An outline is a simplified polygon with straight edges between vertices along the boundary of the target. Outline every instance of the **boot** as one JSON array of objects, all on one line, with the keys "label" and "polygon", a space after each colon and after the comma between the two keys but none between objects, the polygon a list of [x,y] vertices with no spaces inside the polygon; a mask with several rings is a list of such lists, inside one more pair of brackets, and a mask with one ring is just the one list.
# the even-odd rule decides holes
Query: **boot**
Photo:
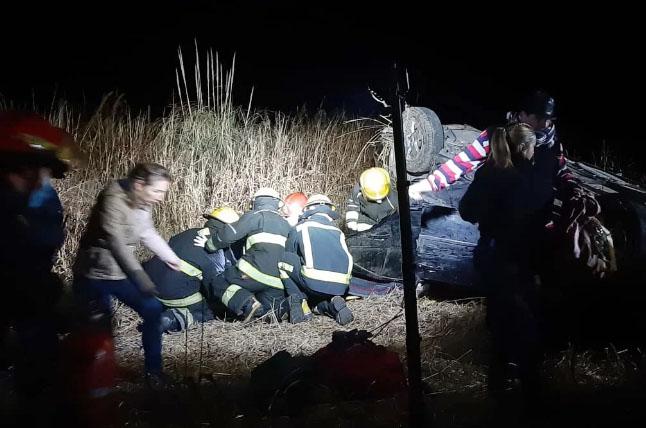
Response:
[{"label": "boot", "polygon": [[251,321],[255,317],[257,317],[257,315],[262,308],[262,304],[254,297],[252,297],[244,304],[242,311],[243,311],[242,316],[243,318],[242,323],[247,323]]},{"label": "boot", "polygon": [[345,300],[342,296],[334,296],[330,301],[330,305],[334,314],[334,318],[338,324],[343,325],[349,324],[354,319],[352,311],[347,307]]}]

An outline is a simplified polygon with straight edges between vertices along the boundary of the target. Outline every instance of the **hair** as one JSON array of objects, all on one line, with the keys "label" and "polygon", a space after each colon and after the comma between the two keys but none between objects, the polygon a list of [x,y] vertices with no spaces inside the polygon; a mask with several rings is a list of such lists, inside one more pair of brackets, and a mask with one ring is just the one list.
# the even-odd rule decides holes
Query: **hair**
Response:
[{"label": "hair", "polygon": [[532,128],[528,125],[524,123],[515,123],[505,127],[499,127],[494,130],[491,140],[491,151],[489,161],[493,163],[494,167],[501,168],[509,168],[514,166],[514,160],[520,158],[527,148],[527,147],[536,143],[536,137]]},{"label": "hair", "polygon": [[160,180],[171,181],[171,176],[168,170],[164,167],[155,163],[139,163],[128,173],[128,178],[131,180],[137,180],[142,181],[147,185],[156,180]]}]

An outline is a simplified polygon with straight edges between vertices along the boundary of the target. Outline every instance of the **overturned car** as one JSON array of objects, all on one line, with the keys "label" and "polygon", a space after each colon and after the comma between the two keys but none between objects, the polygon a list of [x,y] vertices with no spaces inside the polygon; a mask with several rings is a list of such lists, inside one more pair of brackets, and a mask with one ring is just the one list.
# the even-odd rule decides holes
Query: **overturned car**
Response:
[{"label": "overturned car", "polygon": [[[416,275],[422,281],[459,289],[471,295],[480,292],[472,263],[472,257],[479,235],[477,226],[462,220],[458,212],[458,204],[473,179],[473,172],[464,176],[448,188],[438,192],[424,194],[422,203],[410,205],[413,233],[416,238]],[[606,172],[585,163],[568,161],[568,167],[586,190],[594,194],[602,209],[600,220],[612,235],[618,269],[625,277],[642,270],[646,261],[646,190],[617,175]],[[467,125],[442,125],[438,117],[432,110],[422,107],[408,107],[403,114],[405,150],[409,180],[423,179],[436,168],[462,150],[478,136],[481,131]],[[354,258],[354,275],[375,281],[401,281],[401,257],[399,219],[395,217],[387,220],[367,231],[347,236],[348,247]],[[394,157],[391,150],[390,169],[394,176]],[[560,201],[555,200],[555,212],[560,205]],[[384,139],[392,141],[387,134]],[[384,133],[392,132],[387,127]]]}]

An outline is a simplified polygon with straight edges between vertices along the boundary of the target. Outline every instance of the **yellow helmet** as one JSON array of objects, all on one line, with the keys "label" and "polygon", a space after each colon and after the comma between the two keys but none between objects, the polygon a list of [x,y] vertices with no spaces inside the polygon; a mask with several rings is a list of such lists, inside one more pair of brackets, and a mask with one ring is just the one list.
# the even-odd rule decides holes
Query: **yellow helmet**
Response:
[{"label": "yellow helmet", "polygon": [[208,214],[204,214],[203,217],[209,219],[216,219],[224,223],[230,224],[235,222],[239,220],[239,216],[232,208],[225,206],[219,207],[213,210]]},{"label": "yellow helmet", "polygon": [[366,170],[360,175],[360,185],[362,193],[366,199],[374,201],[383,199],[390,193],[390,178],[389,174],[384,168],[374,167]]}]

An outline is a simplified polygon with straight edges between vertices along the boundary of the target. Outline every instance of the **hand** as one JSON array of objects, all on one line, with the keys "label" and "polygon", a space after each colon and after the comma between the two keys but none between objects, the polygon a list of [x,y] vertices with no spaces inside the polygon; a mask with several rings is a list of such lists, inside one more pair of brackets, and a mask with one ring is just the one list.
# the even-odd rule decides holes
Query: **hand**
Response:
[{"label": "hand", "polygon": [[166,261],[167,266],[172,269],[176,271],[180,271],[181,269],[181,261],[178,257],[177,259]]},{"label": "hand", "polygon": [[131,279],[142,293],[148,296],[157,296],[158,292],[156,287],[154,283],[147,274],[144,270],[137,270],[131,273]]},{"label": "hand", "polygon": [[202,236],[198,234],[194,239],[194,246],[204,248],[209,238],[205,236]]},{"label": "hand", "polygon": [[421,193],[436,191],[438,190],[428,179],[424,179],[420,181],[413,184],[409,186],[408,190],[409,194],[409,198],[413,200],[418,201],[422,199]]}]

